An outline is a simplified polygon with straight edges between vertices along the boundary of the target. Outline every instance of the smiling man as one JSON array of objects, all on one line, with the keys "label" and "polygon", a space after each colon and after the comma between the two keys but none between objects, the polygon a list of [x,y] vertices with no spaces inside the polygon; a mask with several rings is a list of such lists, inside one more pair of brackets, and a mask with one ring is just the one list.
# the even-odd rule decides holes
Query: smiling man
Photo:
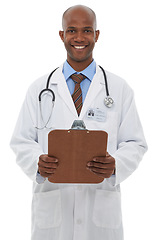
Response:
[{"label": "smiling man", "polygon": [[[17,156],[17,163],[30,178],[33,182],[32,223],[32,240],[123,240],[123,233],[121,211],[121,202],[120,183],[130,176],[137,167],[147,149],[146,143],[141,125],[136,108],[135,104],[133,91],[123,79],[105,70],[105,73],[110,93],[114,100],[114,104],[107,105],[105,101],[106,91],[104,73],[96,63],[93,58],[93,50],[99,36],[99,30],[96,30],[96,17],[94,11],[85,6],[78,5],[67,9],[63,15],[62,24],[63,30],[59,32],[60,37],[64,44],[67,52],[67,60],[57,69],[51,75],[47,75],[39,79],[32,84],[28,91],[11,141],[11,145]],[[53,183],[48,181],[49,177],[53,178],[62,163],[62,159],[48,156],[48,134],[51,130],[58,129],[70,129],[74,120],[83,120],[88,130],[102,130],[108,132],[108,143],[107,147],[108,153],[103,156],[94,156],[93,159],[87,159],[86,169],[96,176],[102,177],[103,181],[98,184],[66,184]],[[53,110],[52,109],[52,92],[55,97],[55,102]],[[49,89],[44,90],[48,81]],[[68,161],[68,165],[71,172],[71,168]]]},{"label": "smiling man", "polygon": [[93,59],[92,54],[94,46],[98,39],[99,35],[99,30],[96,30],[96,17],[94,12],[90,9],[86,7],[81,6],[83,7],[76,6],[78,7],[74,7],[70,8],[64,13],[62,23],[63,29],[64,30],[59,32],[61,38],[64,43],[65,47],[67,51],[67,60],[72,67],[77,71],[80,71],[86,68],[91,63]]}]

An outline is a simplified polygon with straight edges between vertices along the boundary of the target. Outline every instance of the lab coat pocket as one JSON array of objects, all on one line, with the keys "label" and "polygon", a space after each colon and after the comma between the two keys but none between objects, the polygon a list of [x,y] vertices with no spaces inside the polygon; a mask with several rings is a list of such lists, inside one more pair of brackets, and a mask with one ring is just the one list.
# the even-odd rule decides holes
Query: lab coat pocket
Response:
[{"label": "lab coat pocket", "polygon": [[94,203],[93,220],[94,224],[98,227],[108,228],[115,229],[120,227],[122,217],[121,216],[121,201],[120,192],[109,191],[97,189]]},{"label": "lab coat pocket", "polygon": [[36,193],[34,194],[33,201],[34,214],[35,224],[40,228],[51,228],[60,226],[62,220],[61,205],[61,195],[60,190],[53,190],[55,191]]}]

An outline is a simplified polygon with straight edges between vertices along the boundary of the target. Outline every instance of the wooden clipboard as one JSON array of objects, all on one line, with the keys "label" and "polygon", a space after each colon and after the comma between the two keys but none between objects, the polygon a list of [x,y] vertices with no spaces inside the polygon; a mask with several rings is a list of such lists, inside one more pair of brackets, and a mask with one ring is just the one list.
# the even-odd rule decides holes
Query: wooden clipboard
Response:
[{"label": "wooden clipboard", "polygon": [[75,130],[69,129],[71,130],[52,130],[48,135],[48,155],[56,157],[59,161],[59,165],[56,172],[53,176],[48,178],[49,181],[55,183],[94,183],[94,184],[102,182],[105,179],[99,176],[86,169],[87,162],[91,161],[95,156],[106,156],[108,134],[104,131],[97,131],[79,130]]}]

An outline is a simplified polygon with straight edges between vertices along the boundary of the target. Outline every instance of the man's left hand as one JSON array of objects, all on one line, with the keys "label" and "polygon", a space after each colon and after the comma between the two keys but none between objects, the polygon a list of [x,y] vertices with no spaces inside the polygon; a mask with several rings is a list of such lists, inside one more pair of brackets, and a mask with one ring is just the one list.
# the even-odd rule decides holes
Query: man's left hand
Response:
[{"label": "man's left hand", "polygon": [[99,176],[103,177],[104,178],[110,178],[113,173],[114,175],[115,171],[115,159],[110,155],[108,154],[110,153],[106,153],[106,156],[100,157],[94,157],[93,160],[87,163],[87,169],[91,171]]}]

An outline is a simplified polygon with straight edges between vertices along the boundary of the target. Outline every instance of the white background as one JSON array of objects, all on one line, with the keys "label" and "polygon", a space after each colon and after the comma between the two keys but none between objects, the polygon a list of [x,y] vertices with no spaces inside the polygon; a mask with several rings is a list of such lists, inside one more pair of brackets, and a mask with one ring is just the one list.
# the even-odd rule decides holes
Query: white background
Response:
[{"label": "white background", "polygon": [[50,0],[6,0],[0,2],[0,22],[1,26],[0,31],[0,81],[1,85],[0,92],[0,118],[1,130],[0,134],[1,176],[0,212],[1,218],[1,236],[3,236],[3,240],[13,239],[22,240],[30,240],[32,183],[16,164],[14,155],[9,147],[9,143],[17,118],[18,114],[26,93],[27,89],[32,82],[42,75],[51,71],[65,61],[66,57],[66,52],[62,43],[58,36],[58,32],[61,28],[61,17],[63,12],[69,7],[78,3],[86,5],[92,8],[97,13],[98,24],[101,34],[94,51],[94,57],[96,62],[108,70],[124,78],[134,90],[138,110],[142,123],[149,148],[148,151],[136,172],[122,183],[122,205],[124,228],[125,240],[141,240],[158,239],[157,227],[158,203],[157,173],[158,169],[157,148],[158,122],[157,93],[158,69],[157,65],[158,59],[158,37],[157,33],[158,29],[158,9],[156,0],[100,0],[96,1],[92,0],[70,1],[60,0],[56,1]]}]

